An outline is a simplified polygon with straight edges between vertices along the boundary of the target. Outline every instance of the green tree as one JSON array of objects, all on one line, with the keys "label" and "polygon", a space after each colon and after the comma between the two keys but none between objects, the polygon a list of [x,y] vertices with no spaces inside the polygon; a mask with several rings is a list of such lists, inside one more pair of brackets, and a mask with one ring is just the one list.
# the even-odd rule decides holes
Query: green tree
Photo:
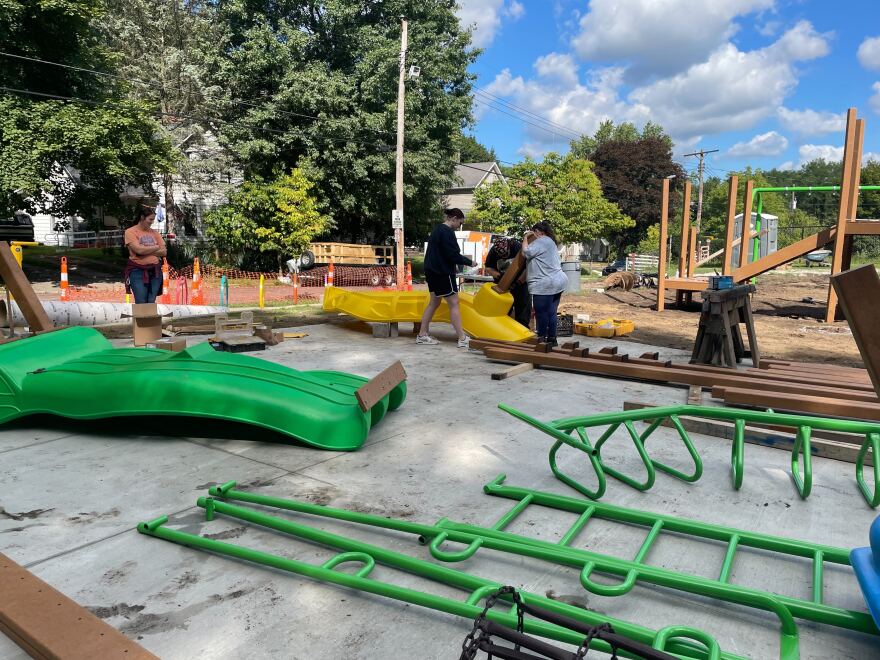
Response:
[{"label": "green tree", "polygon": [[301,170],[295,169],[268,183],[260,180],[247,181],[229,196],[229,202],[208,213],[205,219],[206,232],[212,239],[227,261],[236,266],[259,269],[279,267],[289,258],[299,255],[306,249],[313,238],[330,230],[333,226],[331,218],[320,211],[318,202],[312,193],[313,185]]},{"label": "green tree", "polygon": [[629,143],[647,139],[658,139],[664,142],[667,150],[671,152],[673,145],[671,138],[667,135],[661,126],[652,122],[647,122],[640,133],[635,125],[629,122],[624,122],[616,126],[612,120],[608,119],[601,122],[594,136],[584,135],[570,143],[570,152],[577,157],[588,160],[593,160],[594,153],[599,147],[611,142],[622,142]]},{"label": "green tree", "polygon": [[493,148],[487,148],[483,145],[473,136],[461,134],[456,140],[456,147],[459,158],[459,162],[463,163],[484,162],[492,162],[496,161],[497,157]]},{"label": "green tree", "polygon": [[606,140],[597,145],[592,154],[596,174],[601,182],[605,198],[613,202],[634,221],[634,226],[618,233],[614,238],[614,246],[619,253],[632,248],[645,238],[648,227],[659,222],[661,209],[662,184],[665,177],[673,176],[680,180],[684,177],[684,172],[680,165],[673,161],[669,140],[659,137],[645,137],[637,136],[633,139],[624,137]]},{"label": "green tree", "polygon": [[[409,43],[406,64],[420,66],[420,77],[406,81],[406,150],[404,174],[407,235],[415,239],[427,233],[438,212],[441,194],[453,177],[456,138],[471,120],[471,80],[468,68],[478,53],[470,48],[470,34],[462,29],[449,0],[392,0],[354,3],[346,0],[261,2],[254,0],[228,0],[219,4],[219,20],[228,28],[224,41],[227,54],[214,69],[214,80],[226,92],[226,101],[218,107],[232,124],[224,127],[223,136],[249,175],[270,176],[276,167],[306,169],[337,223],[337,236],[350,240],[381,241],[391,235],[390,213],[394,205],[394,152],[401,14],[409,19]],[[235,99],[260,99],[254,107],[232,104]]]},{"label": "green tree", "polygon": [[570,155],[562,156],[550,152],[541,163],[529,159],[512,167],[507,182],[497,181],[477,189],[474,196],[474,208],[469,217],[469,222],[477,225],[481,228],[501,233],[520,235],[534,223],[543,220],[550,222],[562,243],[590,241],[596,238],[614,236],[635,224],[616,205],[603,197],[599,181],[593,171],[592,163]]},{"label": "green tree", "polygon": [[[97,206],[114,213],[121,210],[119,195],[126,187],[139,187],[147,192],[151,189],[153,172],[170,170],[175,164],[170,144],[158,134],[158,127],[143,104],[114,102],[110,99],[118,95],[119,83],[89,73],[17,59],[3,58],[0,74],[2,85],[29,92],[82,99],[85,103],[52,100],[26,93],[0,93],[0,212],[7,216],[19,208],[61,215],[76,214],[92,219]],[[5,52],[85,68],[106,68],[110,60],[94,25],[105,17],[103,0],[5,0],[0,3],[0,47]]]}]

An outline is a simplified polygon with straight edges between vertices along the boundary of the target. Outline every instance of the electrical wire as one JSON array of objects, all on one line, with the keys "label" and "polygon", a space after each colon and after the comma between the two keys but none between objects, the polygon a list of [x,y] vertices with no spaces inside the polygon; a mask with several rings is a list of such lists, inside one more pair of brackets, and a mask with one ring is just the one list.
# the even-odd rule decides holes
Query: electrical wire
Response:
[{"label": "electrical wire", "polygon": [[560,135],[561,131],[546,127],[523,118],[517,115],[492,105],[489,102],[473,96],[473,101],[497,112],[501,113],[537,128],[551,134],[562,137],[566,139],[572,139],[564,135]]},{"label": "electrical wire", "polygon": [[582,132],[567,127],[552,121],[542,116],[519,107],[501,98],[486,92],[478,88],[474,88],[473,92],[485,98],[479,99],[484,103],[488,104],[495,103],[501,104],[516,112],[527,116],[556,129],[554,133],[567,133],[571,135],[574,140],[582,136]]}]

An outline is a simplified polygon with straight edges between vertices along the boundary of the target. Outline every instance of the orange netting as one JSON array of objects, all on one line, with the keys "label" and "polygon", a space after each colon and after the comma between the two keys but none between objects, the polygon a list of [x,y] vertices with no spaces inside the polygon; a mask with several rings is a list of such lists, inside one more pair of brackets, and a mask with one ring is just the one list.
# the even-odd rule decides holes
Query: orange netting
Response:
[{"label": "orange netting", "polygon": [[[219,268],[208,265],[200,266],[200,295],[196,298],[193,283],[193,265],[178,270],[169,269],[168,296],[160,296],[157,302],[168,304],[255,306],[260,303],[260,281],[262,276],[264,304],[272,305],[321,302],[324,287],[329,285],[329,267],[323,265],[299,274],[298,287],[294,287],[293,274],[261,273]],[[395,286],[396,272],[394,266],[370,266],[366,267],[334,266],[333,285],[348,288],[381,289]],[[121,281],[117,283],[68,287],[70,301],[125,302],[125,287]],[[49,294],[43,298],[57,298],[58,294]]]}]

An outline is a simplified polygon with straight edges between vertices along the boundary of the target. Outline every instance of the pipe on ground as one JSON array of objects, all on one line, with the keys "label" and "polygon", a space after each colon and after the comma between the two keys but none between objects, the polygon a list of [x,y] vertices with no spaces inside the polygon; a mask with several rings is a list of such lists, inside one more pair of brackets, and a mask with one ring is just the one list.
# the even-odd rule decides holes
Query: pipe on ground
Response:
[{"label": "pipe on ground", "polygon": [[[122,316],[131,314],[131,305],[124,303],[41,301],[48,316],[55,326],[92,326],[122,322],[127,320]],[[157,310],[162,316],[183,317],[215,314],[228,311],[225,307],[213,306],[175,305],[160,305]],[[16,302],[12,301],[12,318],[16,327],[25,327],[27,323]],[[9,327],[10,314],[6,301],[0,300],[0,327]]]}]

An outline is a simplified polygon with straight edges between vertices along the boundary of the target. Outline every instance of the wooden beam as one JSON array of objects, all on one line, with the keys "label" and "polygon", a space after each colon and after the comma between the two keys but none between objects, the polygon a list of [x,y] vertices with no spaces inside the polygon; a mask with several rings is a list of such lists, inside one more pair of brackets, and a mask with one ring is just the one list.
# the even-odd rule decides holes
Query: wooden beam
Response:
[{"label": "wooden beam", "polygon": [[[832,256],[831,273],[833,277],[841,271],[847,218],[848,206],[853,194],[852,190],[854,169],[853,155],[856,149],[857,115],[855,108],[850,108],[847,113],[847,122],[845,138],[839,207]],[[837,305],[837,295],[833,287],[829,286],[825,321],[830,324],[835,320]]]},{"label": "wooden beam", "polygon": [[726,276],[731,275],[733,270],[732,259],[732,250],[734,239],[735,219],[738,188],[738,175],[732,175],[729,180],[728,193],[728,206],[726,227],[724,249],[724,256],[722,268],[722,274]]},{"label": "wooden beam", "polygon": [[696,267],[696,255],[697,233],[697,229],[695,225],[690,228],[690,236],[688,250],[688,266],[687,277],[690,278],[695,275]]},{"label": "wooden beam", "polygon": [[811,363],[794,361],[772,360],[762,360],[760,368],[772,371],[778,369],[801,371],[805,371],[811,373],[821,373],[832,372],[844,375],[858,377],[863,377],[870,382],[870,378],[866,369],[825,363]]},{"label": "wooden beam", "polygon": [[502,276],[499,282],[492,287],[493,291],[500,294],[509,292],[526,267],[526,259],[521,249],[516,255],[508,268]]},{"label": "wooden beam", "polygon": [[751,218],[752,200],[754,185],[754,181],[748,180],[746,183],[743,202],[743,215],[741,231],[740,255],[739,264],[740,268],[744,268],[749,262],[749,241],[748,237],[751,233]]},{"label": "wooden beam", "polygon": [[657,311],[663,311],[665,308],[665,284],[667,264],[668,238],[668,222],[669,202],[670,180],[664,177],[662,184],[661,199],[661,211],[659,243],[658,277],[657,300],[656,307]]},{"label": "wooden beam", "polygon": [[407,379],[407,375],[401,362],[397,361],[356,390],[355,395],[361,409],[365,412],[370,410],[384,397],[388,394],[401,382]]},{"label": "wooden beam", "polygon": [[16,301],[24,316],[31,332],[45,331],[53,329],[54,325],[49,319],[40,301],[14,256],[8,243],[0,240],[0,277]]},{"label": "wooden beam", "polygon": [[836,228],[828,228],[785,247],[758,260],[736,269],[733,276],[736,282],[744,281],[785,264],[810,252],[821,248],[834,240],[836,233]]},{"label": "wooden beam", "polygon": [[529,363],[520,363],[500,372],[494,372],[490,375],[492,380],[504,380],[532,370],[535,368],[533,364]]},{"label": "wooden beam", "polygon": [[688,262],[687,255],[689,241],[690,215],[691,182],[686,179],[684,185],[683,199],[680,256],[679,261],[679,278],[687,278],[686,270]]},{"label": "wooden beam", "polygon": [[876,392],[880,392],[880,279],[874,266],[870,264],[831,277],[831,284],[837,296]]},{"label": "wooden beam", "polygon": [[858,199],[860,191],[861,164],[864,136],[864,119],[858,119],[856,125],[853,182],[847,204],[847,214],[846,235],[844,241],[841,270],[849,270],[851,266],[854,241],[854,236],[849,233],[851,223],[858,215]]},{"label": "wooden beam", "polygon": [[101,658],[125,658],[129,660],[159,660],[154,655],[65,595],[34,575],[5,555],[0,554],[0,616],[0,630],[34,658],[45,659],[86,660]]},{"label": "wooden beam", "polygon": [[752,389],[717,387],[713,389],[713,397],[723,399],[726,404],[734,404],[817,415],[823,415],[873,421],[880,421],[880,404],[843,400],[836,398],[776,392],[756,391]]}]

